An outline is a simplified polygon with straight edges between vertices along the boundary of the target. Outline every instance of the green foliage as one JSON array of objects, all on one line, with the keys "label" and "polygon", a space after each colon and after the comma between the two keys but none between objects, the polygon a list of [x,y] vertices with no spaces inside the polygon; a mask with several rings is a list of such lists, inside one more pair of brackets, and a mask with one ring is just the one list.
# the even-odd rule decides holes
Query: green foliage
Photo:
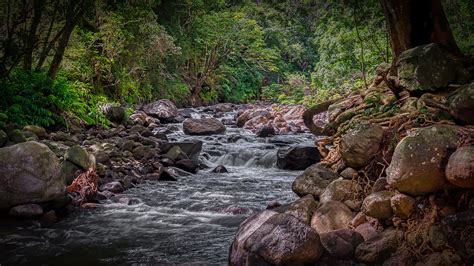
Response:
[{"label": "green foliage", "polygon": [[13,72],[10,79],[2,81],[0,85],[3,95],[0,101],[0,112],[5,114],[8,118],[8,122],[13,122],[21,125],[32,124],[48,127],[65,123],[64,115],[70,115],[78,118],[90,124],[102,124],[106,125],[108,122],[98,110],[98,96],[92,96],[91,98],[89,93],[79,86],[79,83],[70,83],[63,77],[59,77],[53,81],[47,77],[46,73],[42,72],[18,71]]}]

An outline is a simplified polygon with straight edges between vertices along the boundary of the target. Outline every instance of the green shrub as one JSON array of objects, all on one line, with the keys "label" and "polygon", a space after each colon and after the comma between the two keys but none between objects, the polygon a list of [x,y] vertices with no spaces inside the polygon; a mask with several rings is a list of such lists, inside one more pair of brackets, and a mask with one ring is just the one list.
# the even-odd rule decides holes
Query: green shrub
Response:
[{"label": "green shrub", "polygon": [[33,72],[17,70],[11,74],[10,79],[6,80],[0,81],[2,96],[0,100],[0,112],[5,114],[9,120],[4,122],[16,123],[21,125],[32,124],[48,127],[65,123],[65,116],[77,117],[88,124],[98,124],[107,125],[108,122],[98,107],[100,103],[104,100],[97,96],[92,96],[88,88],[85,84],[78,82],[71,83],[64,77],[60,76],[53,81],[43,72]]}]

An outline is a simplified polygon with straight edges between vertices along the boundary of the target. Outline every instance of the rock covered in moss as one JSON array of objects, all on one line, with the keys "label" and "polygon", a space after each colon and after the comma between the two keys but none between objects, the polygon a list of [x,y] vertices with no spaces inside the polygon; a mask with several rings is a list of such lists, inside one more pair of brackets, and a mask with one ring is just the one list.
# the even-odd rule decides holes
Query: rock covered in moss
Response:
[{"label": "rock covered in moss", "polygon": [[458,149],[450,156],[446,169],[447,180],[451,183],[459,187],[466,188],[474,188],[474,146],[466,146]]},{"label": "rock covered in moss", "polygon": [[392,208],[390,204],[390,200],[394,193],[389,191],[379,191],[371,194],[364,199],[362,206],[362,212],[371,217],[379,219],[388,219],[393,215]]},{"label": "rock covered in moss", "polygon": [[454,152],[459,143],[459,132],[458,127],[450,125],[433,125],[428,127],[419,129],[412,135],[406,137],[399,142],[395,150],[390,164],[386,171],[388,184],[392,187],[403,193],[414,195],[422,195],[440,190],[446,187],[447,182],[445,175],[446,164],[450,155]]},{"label": "rock covered in moss", "polygon": [[2,130],[0,130],[0,147],[3,147],[8,141],[8,135]]},{"label": "rock covered in moss", "polygon": [[42,127],[34,125],[28,125],[23,128],[24,131],[28,131],[33,133],[37,136],[41,138],[48,136],[46,130]]},{"label": "rock covered in moss", "polygon": [[14,144],[20,143],[28,141],[27,140],[25,136],[22,131],[18,129],[15,129],[9,132],[8,136],[11,142],[16,143]]},{"label": "rock covered in moss", "polygon": [[328,185],[323,193],[320,197],[320,202],[337,201],[343,202],[354,198],[354,194],[357,194],[357,192],[361,191],[361,188],[356,181],[339,178],[333,181]]},{"label": "rock covered in moss", "polygon": [[34,203],[56,202],[61,203],[66,202],[66,193],[64,180],[61,176],[59,161],[55,154],[45,145],[37,142],[30,141],[14,145],[0,149],[0,209],[23,204]]},{"label": "rock covered in moss", "polygon": [[369,163],[376,153],[379,150],[383,135],[383,131],[382,127],[376,124],[365,123],[357,126],[346,134],[342,136],[341,143],[341,155],[347,166],[355,168],[362,167]]},{"label": "rock covered in moss", "polygon": [[461,64],[452,58],[452,56],[446,51],[436,44],[429,44],[427,45],[419,46],[405,51],[399,56],[396,63],[397,71],[397,75],[400,81],[400,85],[409,91],[434,91],[439,88],[445,87],[450,84],[456,82],[463,71]]},{"label": "rock covered in moss", "polygon": [[95,168],[95,160],[94,156],[90,154],[84,149],[80,146],[78,145],[74,145],[67,150],[65,154],[65,159],[75,164],[80,167],[84,170],[86,170],[90,168]]},{"label": "rock covered in moss", "polygon": [[450,114],[459,122],[463,124],[474,125],[474,83],[470,83],[460,87],[452,94],[447,98],[447,102],[449,107]]}]

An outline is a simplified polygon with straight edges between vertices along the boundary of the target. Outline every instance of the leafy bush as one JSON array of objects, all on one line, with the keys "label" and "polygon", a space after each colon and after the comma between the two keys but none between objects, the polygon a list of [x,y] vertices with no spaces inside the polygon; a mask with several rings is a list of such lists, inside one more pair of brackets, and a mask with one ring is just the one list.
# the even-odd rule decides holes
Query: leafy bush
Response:
[{"label": "leafy bush", "polygon": [[10,79],[1,81],[0,84],[3,96],[0,100],[0,112],[5,114],[8,118],[8,122],[16,123],[21,125],[32,124],[48,127],[65,123],[65,116],[68,115],[78,118],[89,124],[100,124],[107,125],[108,121],[99,109],[100,97],[90,94],[86,85],[79,82],[70,83],[68,80],[61,76],[53,81],[43,72],[33,72],[17,70],[11,75]]}]

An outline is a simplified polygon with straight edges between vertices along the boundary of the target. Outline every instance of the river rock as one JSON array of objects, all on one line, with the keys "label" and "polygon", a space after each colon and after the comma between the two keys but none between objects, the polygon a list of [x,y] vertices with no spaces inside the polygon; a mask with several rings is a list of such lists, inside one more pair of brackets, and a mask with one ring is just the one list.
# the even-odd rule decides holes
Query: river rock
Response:
[{"label": "river rock", "polygon": [[162,122],[174,122],[175,119],[178,114],[178,110],[174,104],[174,103],[169,100],[165,99],[162,99],[148,104],[143,107],[143,111],[148,115],[158,118]]},{"label": "river rock", "polygon": [[22,131],[18,129],[13,129],[8,135],[10,141],[16,144],[19,143],[26,142],[27,140]]},{"label": "river rock", "polygon": [[365,240],[359,233],[349,229],[341,229],[338,230],[320,234],[320,239],[323,246],[328,254],[332,257],[346,259],[350,259],[353,255],[357,246]]},{"label": "river rock", "polygon": [[212,171],[214,173],[228,173],[228,171],[225,166],[221,165],[219,165],[215,167]]},{"label": "river rock", "polygon": [[163,153],[167,153],[169,150],[175,146],[177,146],[186,154],[188,158],[192,160],[196,163],[198,163],[198,159],[201,151],[202,149],[203,141],[194,140],[193,141],[179,142],[175,142],[165,143],[160,146],[160,150],[161,149]]},{"label": "river rock", "polygon": [[297,177],[292,184],[292,189],[297,195],[301,197],[309,194],[314,195],[315,199],[319,199],[320,195],[324,192],[325,189],[333,180],[337,179],[338,176],[328,168],[322,164],[314,164],[305,170],[302,174]]},{"label": "river rock", "polygon": [[433,125],[428,127],[417,130],[413,135],[403,138],[398,144],[395,150],[390,164],[386,171],[388,184],[392,187],[403,193],[414,195],[422,195],[440,190],[446,187],[445,167],[449,157],[459,144],[459,132],[457,126],[445,125]]},{"label": "river rock", "polygon": [[409,196],[400,193],[395,195],[390,199],[390,204],[395,215],[403,219],[406,219],[411,215],[415,208],[415,199]]},{"label": "river rock", "polygon": [[312,146],[311,147],[307,146],[301,146],[297,145],[299,146],[294,146],[286,148],[282,148],[278,150],[277,155],[277,165],[280,169],[299,170],[303,170],[315,163],[319,162],[320,158],[319,152],[317,148]]},{"label": "river rock", "polygon": [[474,83],[470,83],[462,86],[447,98],[447,103],[449,107],[450,114],[459,122],[463,124],[472,125],[474,124]]},{"label": "river rock", "polygon": [[18,144],[0,149],[0,209],[7,208],[18,205],[33,203],[40,203],[51,202],[66,203],[67,200],[64,180],[61,176],[60,166],[59,161],[55,154],[45,145],[40,143],[31,141]]},{"label": "river rock", "polygon": [[124,189],[122,185],[119,181],[114,181],[107,183],[103,185],[100,187],[100,191],[109,191],[113,193],[120,193],[124,191]]},{"label": "river rock", "polygon": [[198,168],[198,165],[193,161],[189,159],[183,159],[181,160],[180,160],[175,163],[175,167],[176,167],[191,173],[196,173]]},{"label": "river rock", "polygon": [[270,125],[266,125],[262,127],[256,132],[257,137],[261,137],[264,138],[275,135],[276,133],[274,127]]},{"label": "river rock", "polygon": [[333,181],[327,186],[322,195],[320,195],[320,202],[337,201],[344,202],[344,201],[353,199],[355,194],[362,189],[360,185],[355,181],[340,178]]},{"label": "river rock", "polygon": [[340,202],[334,201],[330,201],[321,204],[314,214],[311,220],[311,227],[319,233],[324,233],[340,229],[346,229],[351,221],[353,217],[351,210],[344,204]]},{"label": "river rock", "polygon": [[456,82],[457,76],[463,67],[449,55],[450,54],[442,49],[438,44],[429,44],[427,45],[419,46],[405,51],[399,56],[396,63],[397,73],[400,85],[409,91],[433,91],[445,87],[451,83]]},{"label": "river rock", "polygon": [[345,179],[350,179],[348,180],[356,179],[358,176],[358,172],[354,169],[350,167],[349,167],[345,169],[339,174]]},{"label": "river rock", "polygon": [[66,160],[61,163],[61,173],[62,177],[65,181],[67,185],[68,185],[72,184],[73,180],[82,172],[82,168],[81,168],[75,164],[69,161]]},{"label": "river rock", "polygon": [[23,131],[28,131],[33,133],[37,136],[41,138],[43,138],[47,136],[47,134],[46,130],[42,127],[34,125],[28,125],[23,128]]},{"label": "river rock", "polygon": [[119,123],[123,121],[125,117],[125,108],[121,106],[108,106],[108,107],[104,109],[106,118],[112,122],[117,122]]},{"label": "river rock", "polygon": [[398,246],[398,240],[401,236],[401,234],[394,230],[385,230],[380,234],[364,242],[357,246],[354,257],[356,260],[365,263],[380,263],[389,258],[392,253],[395,252]]},{"label": "river rock", "polygon": [[67,160],[75,164],[85,170],[89,169],[90,168],[95,168],[95,160],[94,156],[90,154],[84,149],[80,146],[78,145],[74,145],[67,150],[65,154],[65,160]]},{"label": "river rock", "polygon": [[317,207],[317,203],[312,195],[307,195],[288,205],[284,205],[280,207],[275,209],[275,211],[282,212],[292,215],[298,219],[305,224],[310,225],[311,219],[313,214]]},{"label": "river rock", "polygon": [[372,193],[380,191],[387,190],[388,182],[386,177],[379,177],[375,182],[372,188]]},{"label": "river rock", "polygon": [[25,204],[23,205],[19,205],[14,207],[10,209],[9,214],[9,215],[24,218],[30,218],[39,217],[43,215],[43,209],[40,205],[36,204]]},{"label": "river rock", "polygon": [[393,192],[387,191],[380,191],[373,193],[366,197],[363,202],[362,207],[362,212],[371,217],[378,219],[386,219],[390,218],[393,214],[391,203],[391,197],[393,196]]},{"label": "river rock", "polygon": [[2,130],[0,130],[0,148],[4,146],[8,141],[8,135]]},{"label": "river rock", "polygon": [[139,160],[144,159],[149,159],[153,158],[155,152],[154,152],[153,148],[144,145],[140,145],[140,146],[135,147],[132,151],[134,157]]},{"label": "river rock", "polygon": [[219,120],[214,118],[193,119],[187,118],[183,123],[183,130],[185,134],[190,135],[207,135],[222,134],[226,132],[226,128]]},{"label": "river rock", "polygon": [[383,135],[383,131],[382,127],[376,124],[365,123],[357,126],[342,137],[341,142],[341,154],[343,159],[347,166],[351,167],[356,168],[362,167],[369,163],[370,161],[379,150]]},{"label": "river rock", "polygon": [[378,235],[377,231],[369,222],[365,222],[357,226],[356,227],[354,230],[361,234],[365,241],[366,241],[375,237]]},{"label": "river rock", "polygon": [[474,146],[465,146],[458,149],[450,156],[446,169],[446,176],[448,181],[453,184],[459,187],[466,188],[474,188]]},{"label": "river rock", "polygon": [[[295,265],[314,264],[321,257],[323,250],[318,234],[310,227],[303,223],[293,216],[285,213],[272,215],[259,226],[260,220],[256,220],[255,229],[247,236],[243,242],[241,254],[247,253],[247,257],[254,255],[264,260],[263,262],[276,265]],[[244,234],[250,231],[238,233],[242,230],[239,229],[231,249],[230,260],[230,265],[243,265],[238,263],[249,259],[237,258],[232,258],[240,252],[234,252],[234,245],[239,246],[236,240]]]}]

